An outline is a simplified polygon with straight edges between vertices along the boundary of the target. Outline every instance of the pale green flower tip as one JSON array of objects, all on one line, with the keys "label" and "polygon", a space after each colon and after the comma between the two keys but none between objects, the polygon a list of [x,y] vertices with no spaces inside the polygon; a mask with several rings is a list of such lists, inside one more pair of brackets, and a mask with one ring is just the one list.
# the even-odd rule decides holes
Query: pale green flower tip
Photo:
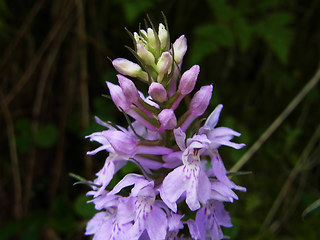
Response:
[{"label": "pale green flower tip", "polygon": [[166,50],[166,48],[168,44],[169,38],[169,34],[167,30],[166,30],[164,25],[161,23],[159,24],[158,35],[160,40],[161,46],[161,50]]},{"label": "pale green flower tip", "polygon": [[147,50],[143,45],[144,44],[138,43],[137,44],[137,53],[140,58],[144,61],[144,63],[150,66],[154,66],[155,64],[155,59],[152,53]]},{"label": "pale green flower tip", "polygon": [[115,69],[121,74],[133,77],[138,77],[146,81],[148,80],[148,76],[146,72],[145,73],[139,65],[128,60],[123,58],[118,58],[114,60],[113,59],[112,63]]},{"label": "pale green flower tip", "polygon": [[154,32],[153,29],[149,28],[147,30],[148,44],[152,49],[156,49],[156,37]]},{"label": "pale green flower tip", "polygon": [[157,66],[157,72],[160,74],[164,74],[168,73],[169,74],[171,70],[172,64],[172,57],[170,53],[168,52],[163,52],[161,56],[158,61]]}]

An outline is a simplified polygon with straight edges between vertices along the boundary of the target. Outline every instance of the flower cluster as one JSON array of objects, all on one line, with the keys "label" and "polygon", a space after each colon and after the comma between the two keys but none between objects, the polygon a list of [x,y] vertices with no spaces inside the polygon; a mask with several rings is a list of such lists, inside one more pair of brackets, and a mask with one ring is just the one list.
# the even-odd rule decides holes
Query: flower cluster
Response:
[{"label": "flower cluster", "polygon": [[[157,30],[153,27],[133,33],[134,49],[130,49],[139,64],[119,57],[111,62],[119,74],[117,75],[119,86],[107,81],[107,86],[114,103],[128,120],[128,114],[133,119],[126,128],[96,118],[97,122],[107,128],[103,131],[92,134],[86,137],[101,144],[97,149],[88,152],[89,156],[101,151],[109,152],[102,169],[97,174],[88,195],[92,195],[95,208],[100,211],[87,223],[86,235],[94,235],[93,240],[108,239],[150,239],[154,240],[171,239],[224,239],[221,226],[232,227],[230,216],[224,208],[223,202],[231,202],[238,198],[234,190],[246,191],[245,188],[238,186],[229,179],[217,148],[223,145],[238,149],[245,145],[231,142],[232,138],[241,134],[226,127],[216,127],[223,105],[218,105],[202,125],[196,124],[196,119],[203,115],[209,104],[212,94],[212,85],[203,86],[192,96],[188,109],[177,117],[175,110],[179,107],[182,100],[193,91],[201,68],[196,64],[185,72],[181,73],[181,65],[187,49],[187,41],[184,34],[171,45],[167,28],[161,23]],[[126,175],[112,190],[108,186],[115,173],[129,161],[133,162],[139,167],[141,174],[132,173]],[[148,96],[138,90],[132,80],[134,78],[142,81],[148,85]]]}]

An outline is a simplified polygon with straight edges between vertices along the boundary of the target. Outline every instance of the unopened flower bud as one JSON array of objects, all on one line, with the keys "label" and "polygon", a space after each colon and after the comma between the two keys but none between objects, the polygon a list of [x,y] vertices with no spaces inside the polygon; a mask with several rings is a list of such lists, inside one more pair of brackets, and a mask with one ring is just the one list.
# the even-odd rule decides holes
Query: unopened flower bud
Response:
[{"label": "unopened flower bud", "polygon": [[189,108],[189,112],[194,116],[201,116],[205,111],[209,104],[211,97],[213,88],[212,85],[208,85],[206,86],[202,86],[198,92],[196,92],[191,101]]},{"label": "unopened flower bud", "polygon": [[156,49],[156,37],[154,32],[152,28],[148,28],[147,30],[148,44],[152,49]]},{"label": "unopened flower bud", "polygon": [[140,58],[144,61],[144,63],[150,66],[156,65],[155,64],[155,59],[152,53],[147,50],[143,45],[142,43],[137,43],[137,53]]},{"label": "unopened flower bud", "polygon": [[120,109],[121,108],[125,111],[126,111],[131,108],[131,103],[127,101],[127,100],[120,86],[114,84],[109,82],[106,82],[110,92],[111,97],[116,106]]},{"label": "unopened flower bud", "polygon": [[179,64],[181,63],[185,54],[187,50],[187,40],[183,34],[182,36],[177,39],[174,43],[173,45],[174,53],[174,57],[175,61]]},{"label": "unopened flower bud", "polygon": [[159,129],[160,134],[161,133],[165,130],[169,129],[173,129],[177,124],[177,120],[173,110],[171,109],[164,109],[159,113],[158,118],[161,125]]},{"label": "unopened flower bud", "polygon": [[163,86],[162,84],[156,82],[152,82],[152,83],[149,87],[148,93],[152,98],[154,100],[158,102],[163,102],[167,100],[167,94],[166,90]]},{"label": "unopened flower bud", "polygon": [[194,88],[196,82],[200,69],[199,65],[195,65],[188,70],[184,72],[180,80],[179,87],[178,87],[181,92],[182,95],[186,95],[190,93]]},{"label": "unopened flower bud", "polygon": [[116,70],[120,73],[128,76],[141,78],[142,79],[146,81],[148,80],[148,76],[146,72],[145,73],[139,65],[128,60],[123,58],[118,58],[114,60],[113,59],[112,63]]},{"label": "unopened flower bud", "polygon": [[[158,61],[157,66],[157,71],[159,74],[161,76],[167,73],[171,73],[170,72],[172,64],[172,57],[169,52],[163,52],[161,56]],[[163,80],[161,78],[160,81],[158,79],[158,82],[160,82]]]},{"label": "unopened flower bud", "polygon": [[123,93],[127,99],[127,101],[132,102],[130,103],[135,103],[138,101],[139,97],[139,93],[136,87],[133,82],[129,79],[119,74],[117,75],[118,81],[123,92]]},{"label": "unopened flower bud", "polygon": [[158,35],[160,40],[161,46],[161,50],[166,50],[166,48],[168,44],[169,39],[169,35],[166,29],[165,30],[165,26],[161,23],[159,25]]}]

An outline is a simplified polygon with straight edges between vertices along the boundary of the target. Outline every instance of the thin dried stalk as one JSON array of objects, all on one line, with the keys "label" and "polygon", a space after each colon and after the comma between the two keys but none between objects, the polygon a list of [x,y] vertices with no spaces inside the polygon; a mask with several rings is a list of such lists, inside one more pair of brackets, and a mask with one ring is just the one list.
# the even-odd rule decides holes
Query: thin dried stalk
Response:
[{"label": "thin dried stalk", "polygon": [[296,96],[288,105],[284,110],[274,121],[260,137],[250,148],[241,158],[230,170],[230,172],[235,172],[239,170],[243,165],[247,163],[256,151],[259,150],[262,145],[275,131],[284,121],[288,116],[297,106],[304,98],[309,91],[319,82],[320,78],[320,67],[315,74],[299,93]]},{"label": "thin dried stalk", "polygon": [[10,110],[9,110],[7,102],[5,100],[4,95],[2,91],[2,89],[0,89],[0,97],[1,101],[0,102],[2,110],[6,124],[6,127],[9,145],[11,161],[11,166],[13,181],[14,197],[13,212],[15,217],[19,219],[22,215],[22,199],[21,180],[19,167],[19,163],[16,145],[16,141],[13,123],[11,116]]}]

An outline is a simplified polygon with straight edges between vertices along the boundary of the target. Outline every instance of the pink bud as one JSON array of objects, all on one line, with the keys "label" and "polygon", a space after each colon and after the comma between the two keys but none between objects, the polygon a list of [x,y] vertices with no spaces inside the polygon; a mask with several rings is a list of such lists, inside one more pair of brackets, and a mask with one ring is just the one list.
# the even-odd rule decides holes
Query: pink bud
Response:
[{"label": "pink bud", "polygon": [[209,104],[212,94],[213,87],[212,85],[208,85],[206,86],[202,86],[198,92],[196,92],[191,101],[189,108],[189,112],[194,116],[201,116],[205,111]]},{"label": "pink bud", "polygon": [[128,102],[120,86],[113,84],[109,82],[106,82],[110,92],[111,97],[116,106],[120,109],[121,108],[125,111],[126,111],[131,108],[131,104]]},{"label": "pink bud", "polygon": [[161,134],[164,130],[169,129],[173,129],[177,124],[177,120],[173,110],[171,109],[164,109],[159,113],[158,118],[161,125],[159,129],[159,131]]},{"label": "pink bud", "polygon": [[138,101],[139,97],[139,93],[136,87],[133,82],[129,79],[119,74],[117,75],[118,81],[123,92],[128,101],[132,103],[136,103]]},{"label": "pink bud", "polygon": [[154,100],[158,102],[163,102],[167,100],[167,94],[166,90],[161,83],[153,82],[149,87],[148,93],[152,98]]},{"label": "pink bud", "polygon": [[182,35],[175,41],[173,45],[174,53],[174,57],[175,61],[179,64],[181,63],[184,56],[187,50],[187,40],[184,35]]},{"label": "pink bud", "polygon": [[182,95],[186,95],[190,93],[194,88],[196,82],[200,69],[199,65],[195,65],[188,70],[184,72],[180,80],[179,87],[178,87],[181,92]]}]

